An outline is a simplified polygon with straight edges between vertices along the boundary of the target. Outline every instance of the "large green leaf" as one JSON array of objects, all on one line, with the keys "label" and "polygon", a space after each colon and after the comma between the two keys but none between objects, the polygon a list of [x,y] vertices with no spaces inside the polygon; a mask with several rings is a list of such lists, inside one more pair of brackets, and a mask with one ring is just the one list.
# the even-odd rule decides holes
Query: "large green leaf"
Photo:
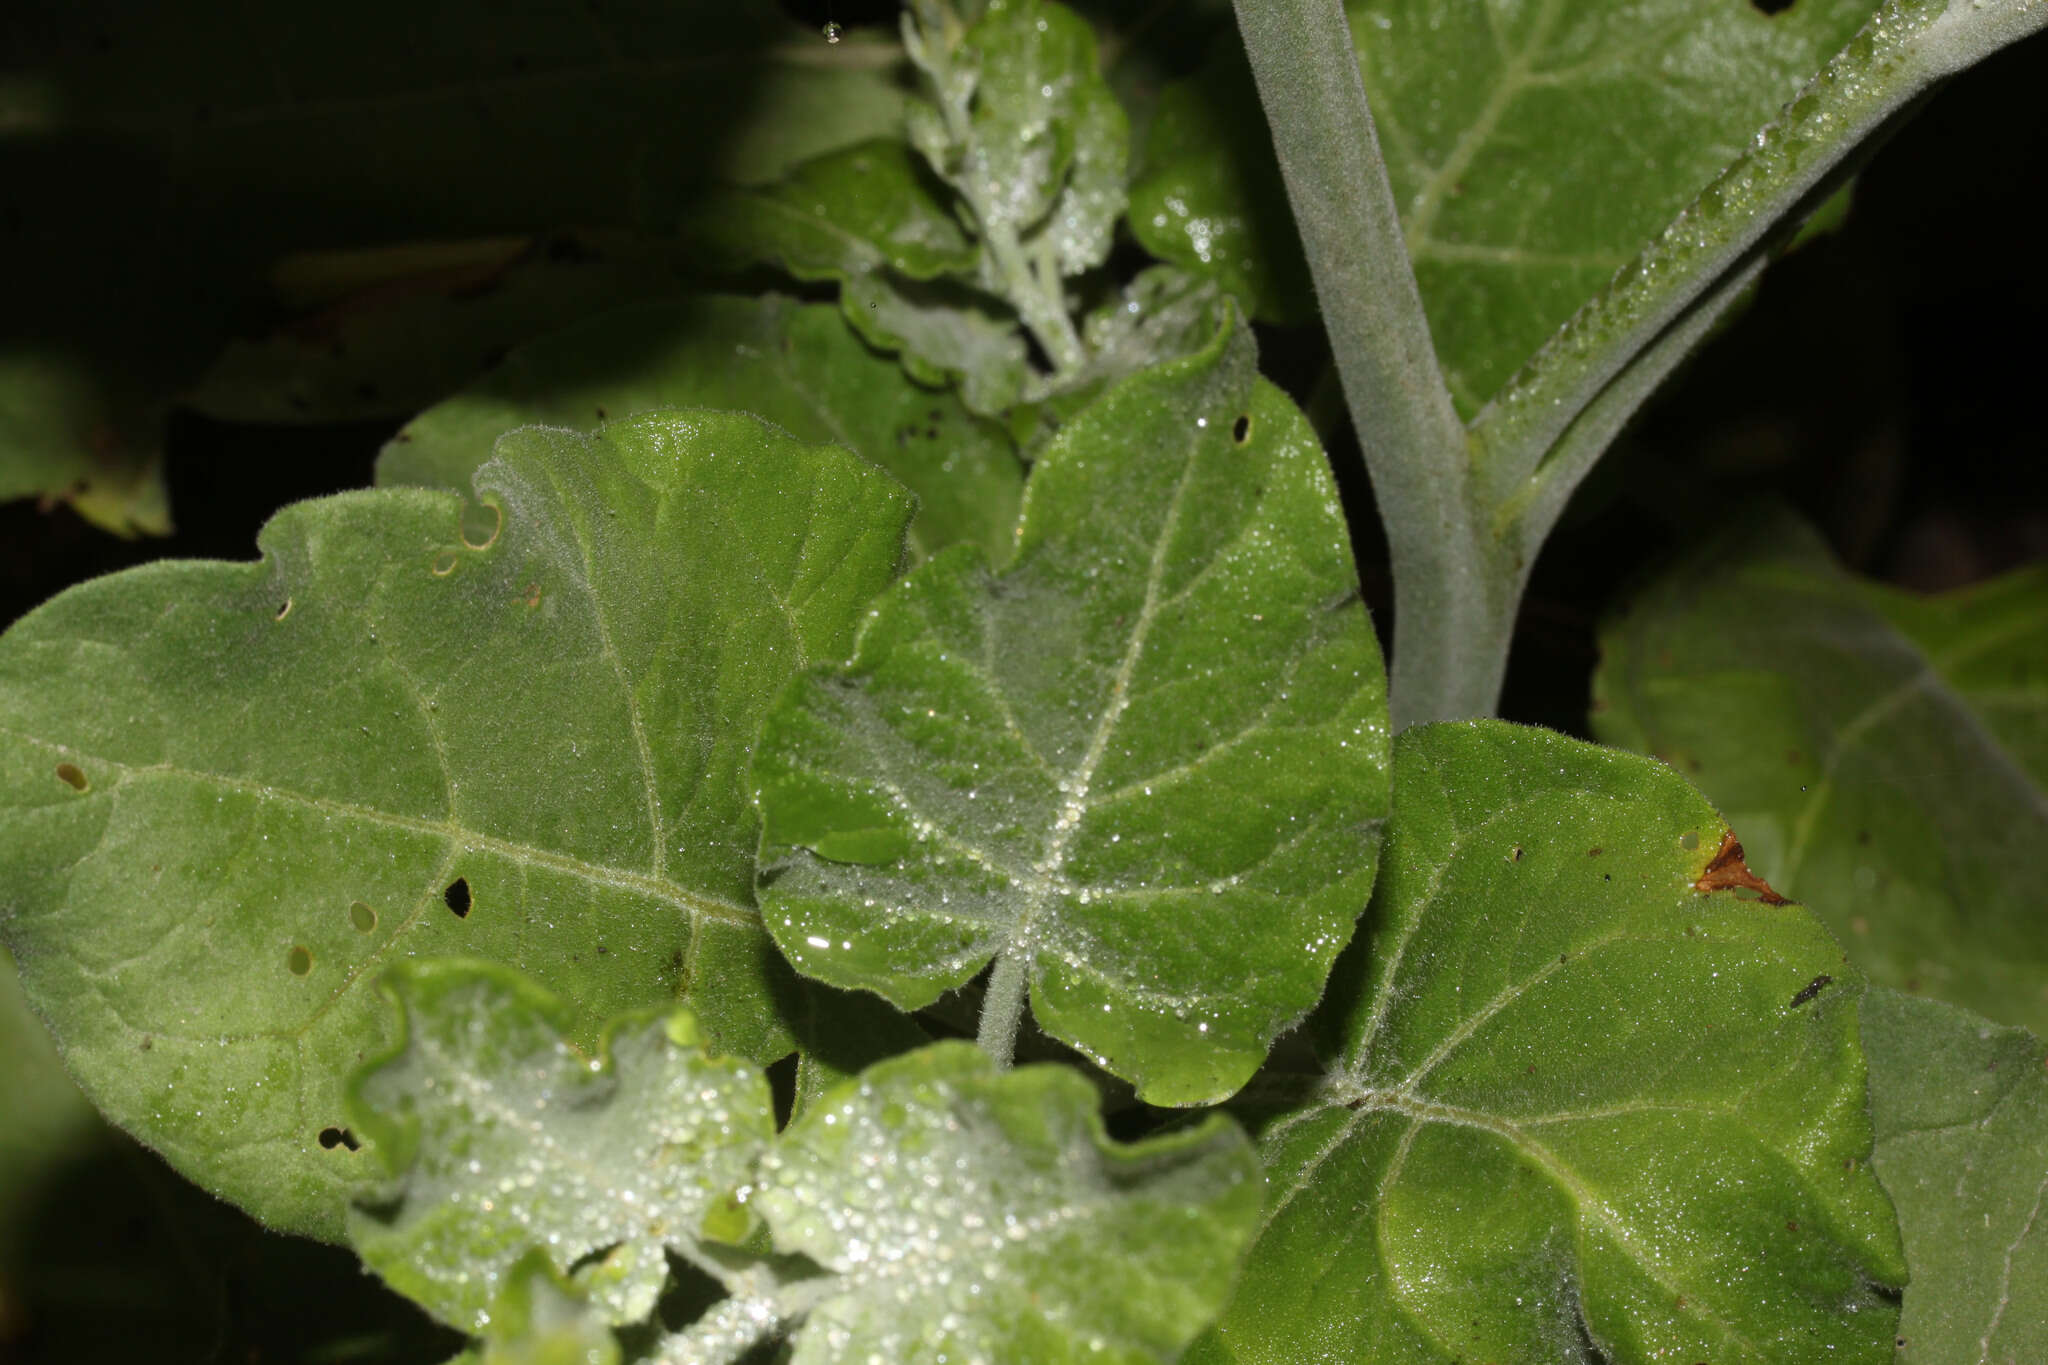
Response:
[{"label": "large green leaf", "polygon": [[384,987],[405,1012],[400,1040],[390,1055],[373,1061],[350,1087],[349,1116],[399,1181],[396,1193],[350,1211],[349,1239],[367,1264],[393,1286],[456,1327],[480,1332],[523,1257],[540,1247],[586,1291],[611,1323],[647,1318],[669,1276],[665,1246],[692,1249],[706,1214],[743,1184],[776,1128],[768,1086],[758,1068],[701,1054],[694,1020],[687,1013],[626,1017],[609,1025],[594,1057],[568,1042],[579,1013],[506,969],[457,962],[401,966],[384,974]]},{"label": "large green leaf", "polygon": [[1953,1006],[1876,989],[1867,995],[1862,1016],[1877,1144],[1872,1163],[1897,1208],[1910,1272],[1897,1343],[1899,1362],[2017,1362],[2037,1357],[2048,1340],[2048,1077],[2048,1057],[2040,1040],[2022,1029],[1999,1027]]},{"label": "large green leaf", "polygon": [[2048,1031],[2048,908],[2040,894],[2039,852],[2048,839],[2048,577],[2039,569],[1945,598],[1923,599],[1859,582],[1837,567],[1818,536],[1786,512],[1765,510],[1736,516],[1733,528],[1673,567],[1604,628],[1593,722],[1603,739],[1663,757],[1689,774],[1741,829],[1757,871],[1784,891],[1811,899],[1864,969],[1880,982],[1951,999],[2000,1020]]},{"label": "large green leaf", "polygon": [[581,1040],[618,1011],[687,998],[720,1048],[767,1061],[792,1047],[752,895],[757,826],[741,776],[758,718],[794,670],[847,652],[859,611],[895,569],[910,500],[891,480],[839,449],[805,446],[749,417],[694,412],[616,422],[592,436],[535,427],[502,438],[467,511],[454,493],[406,489],[351,494],[285,509],[263,531],[261,564],[160,563],[80,586],[34,612],[0,640],[0,801],[8,812],[0,901],[25,985],[96,1104],[195,1178],[277,1226],[332,1236],[362,1163],[341,1121],[340,1076],[384,1037],[384,1015],[363,985],[379,966],[415,952],[463,953],[518,964],[577,1004]]},{"label": "large green leaf", "polygon": [[881,1064],[822,1100],[763,1160],[753,1198],[783,1249],[802,1252],[841,1278],[812,1311],[792,1357],[793,1365],[834,1365],[845,1360],[1017,1360],[1135,1365],[1171,1362],[1220,1309],[1256,1220],[1259,1197],[1256,1160],[1238,1128],[1223,1117],[1127,1147],[1105,1137],[1093,1086],[1071,1067],[1034,1065],[1001,1075],[977,1048],[950,1042]]},{"label": "large green leaf", "polygon": [[1061,430],[1030,477],[1014,561],[994,572],[968,547],[934,557],[878,603],[846,672],[816,671],[791,690],[765,729],[754,772],[766,820],[763,913],[784,953],[804,973],[919,1008],[999,959],[998,976],[1028,981],[1035,1019],[1163,1104],[1197,1103],[1231,1094],[1259,1063],[1276,1033],[1312,1005],[1371,885],[1388,778],[1384,680],[1331,477],[1311,430],[1283,395],[1256,377],[1254,343],[1241,323],[1221,330],[1202,354],[1128,378]]},{"label": "large green leaf", "polygon": [[839,443],[887,470],[919,496],[919,509],[911,533],[913,549],[925,552],[966,540],[1000,554],[1010,542],[1023,474],[1006,433],[969,413],[953,394],[919,388],[853,337],[833,309],[770,296],[759,299],[708,296],[617,311],[517,349],[488,377],[421,415],[398,433],[379,459],[379,482],[464,488],[503,430],[535,422],[582,428],[637,412],[677,406],[731,408],[755,413],[805,440]]},{"label": "large green leaf", "polygon": [[[1732,0],[1654,0],[1623,6],[1603,0],[1482,0],[1347,0],[1346,11],[1436,345],[1454,396],[1467,416],[1476,411],[1566,319],[1703,189],[1873,12],[1876,0],[1808,0],[1772,7]],[[1237,57],[1219,62],[1168,93],[1152,128],[1146,177],[1133,187],[1133,228],[1149,249],[1191,269],[1208,271],[1263,302],[1292,296],[1265,281],[1300,274],[1298,252],[1266,146],[1240,132],[1264,121]]]},{"label": "large green leaf", "polygon": [[1856,1018],[1861,988],[1826,932],[1803,908],[1739,896],[1727,826],[1677,775],[1655,763],[1539,731],[1489,721],[1411,728],[1396,741],[1392,820],[1366,934],[1332,979],[1328,1071],[1306,1079],[1308,1098],[1266,1126],[1267,1220],[1232,1308],[1190,1361],[1547,1361],[1880,1362],[1890,1357],[1896,1310],[1876,1288],[1904,1279],[1891,1210],[1865,1164],[1872,1144]]},{"label": "large green leaf", "polygon": [[382,0],[322,10],[23,0],[5,14],[6,81],[0,84],[0,178],[21,191],[9,200],[7,253],[0,266],[0,441],[18,449],[35,440],[78,463],[113,452],[142,463],[156,450],[165,400],[195,377],[260,295],[259,277],[286,252],[587,228],[672,231],[681,207],[710,179],[770,179],[809,155],[900,128],[905,104],[901,51],[892,43],[827,43],[766,4],[708,0],[633,0],[526,6],[514,13],[481,0],[421,7]]},{"label": "large green leaf", "polygon": [[1128,1147],[1106,1138],[1091,1085],[1068,1067],[1031,1067],[1001,1075],[977,1048],[950,1042],[875,1066],[832,1090],[777,1139],[766,1082],[754,1066],[704,1056],[688,1012],[632,1016],[612,1024],[594,1059],[568,1039],[578,1012],[504,969],[462,962],[404,967],[390,975],[407,1020],[400,1045],[362,1070],[352,1090],[351,1113],[398,1179],[350,1216],[350,1237],[379,1274],[450,1321],[492,1333],[501,1349],[535,1348],[551,1334],[585,1335],[593,1317],[623,1326],[648,1320],[674,1254],[727,1291],[697,1322],[659,1340],[658,1359],[729,1362],[773,1337],[793,1335],[795,1362],[1028,1358],[1036,1361],[1169,1362],[1219,1311],[1258,1213],[1257,1161],[1241,1132],[1224,1117]]}]

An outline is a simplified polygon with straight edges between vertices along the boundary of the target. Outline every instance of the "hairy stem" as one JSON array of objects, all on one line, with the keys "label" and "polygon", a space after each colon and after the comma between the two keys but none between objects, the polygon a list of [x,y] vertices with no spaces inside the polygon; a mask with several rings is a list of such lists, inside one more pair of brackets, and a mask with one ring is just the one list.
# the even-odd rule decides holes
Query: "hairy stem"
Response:
[{"label": "hairy stem", "polygon": [[1236,0],[1237,15],[1316,288],[1317,296],[1390,543],[1396,587],[1394,652],[1390,702],[1396,729],[1420,721],[1490,714],[1497,699],[1511,614],[1501,570],[1475,503],[1470,449],[1437,360],[1340,0]]},{"label": "hairy stem", "polygon": [[999,1070],[1008,1070],[1013,1062],[1017,1037],[1021,1028],[1027,993],[1029,960],[1027,954],[1011,949],[997,958],[984,998],[977,1039],[979,1045],[994,1061]]}]

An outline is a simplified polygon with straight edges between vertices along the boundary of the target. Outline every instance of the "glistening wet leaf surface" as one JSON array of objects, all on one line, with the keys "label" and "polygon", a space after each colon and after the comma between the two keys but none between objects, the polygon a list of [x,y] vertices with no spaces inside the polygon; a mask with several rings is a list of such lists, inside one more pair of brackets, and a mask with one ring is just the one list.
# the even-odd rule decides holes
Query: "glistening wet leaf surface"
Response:
[{"label": "glistening wet leaf surface", "polygon": [[919,1008],[1000,958],[1028,978],[1033,1017],[1162,1104],[1198,1103],[1230,1095],[1261,1061],[1274,1035],[1312,1005],[1372,883],[1388,776],[1384,678],[1331,477],[1308,425],[1280,392],[1256,378],[1252,338],[1240,323],[1222,330],[1200,355],[1128,379],[1066,425],[1032,472],[1013,562],[994,572],[966,546],[933,558],[877,603],[846,671],[815,671],[791,690],[766,727],[753,771],[765,817],[763,915],[782,950],[803,973]]},{"label": "glistening wet leaf surface", "polygon": [[416,953],[462,954],[516,964],[576,1003],[581,1043],[618,1011],[688,999],[720,1049],[766,1062],[795,1046],[781,1011],[794,990],[752,908],[757,823],[741,773],[760,715],[794,671],[848,653],[859,612],[895,571],[911,503],[900,486],[842,449],[806,446],[753,418],[699,413],[616,422],[594,436],[532,428],[503,438],[467,509],[456,494],[413,489],[350,494],[287,508],[263,531],[261,564],[160,563],[77,587],[20,621],[0,642],[0,790],[14,851],[0,870],[4,928],[30,998],[52,1025],[69,1065],[100,1108],[199,1182],[282,1228],[334,1237],[367,1157],[321,1135],[341,1123],[341,1076],[384,1041],[387,1017],[367,986],[381,968]]},{"label": "glistening wet leaf surface", "polygon": [[1861,988],[1824,929],[1805,909],[1696,888],[1727,829],[1707,803],[1662,765],[1530,728],[1477,722],[1410,729],[1398,740],[1386,859],[1361,944],[1338,965],[1320,1023],[1330,1061],[1322,1074],[1299,1078],[1305,1098],[1269,1114],[1261,1139],[1268,1180],[1264,1227],[1232,1306],[1188,1361],[1547,1361],[1880,1362],[1890,1358],[1897,1304],[1880,1290],[1905,1278],[1891,1207],[1867,1167],[1872,1139],[1856,1025]]}]

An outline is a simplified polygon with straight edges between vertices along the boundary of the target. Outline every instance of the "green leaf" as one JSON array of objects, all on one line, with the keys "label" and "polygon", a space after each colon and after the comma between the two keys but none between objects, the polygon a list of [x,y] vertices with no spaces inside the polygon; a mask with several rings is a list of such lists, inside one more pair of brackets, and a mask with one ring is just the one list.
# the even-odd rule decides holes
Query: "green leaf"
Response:
[{"label": "green leaf", "polygon": [[669,1274],[664,1247],[694,1248],[696,1230],[717,1202],[742,1185],[776,1128],[768,1087],[759,1070],[742,1062],[705,1058],[690,1014],[628,1016],[610,1023],[593,1057],[569,1043],[580,1013],[506,969],[456,962],[401,966],[384,974],[384,990],[404,1011],[398,1044],[390,1053],[369,1063],[350,1085],[348,1112],[357,1132],[369,1138],[398,1186],[349,1213],[349,1239],[372,1270],[447,1323],[475,1333],[484,1329],[523,1259],[540,1247],[612,1324],[647,1318]]},{"label": "green leaf", "polygon": [[1032,1066],[999,1075],[978,1048],[947,1042],[878,1066],[828,1096],[763,1159],[754,1196],[782,1248],[801,1252],[837,1276],[796,1339],[792,1365],[828,1365],[847,1360],[1028,1360],[1043,1365],[1089,1361],[1112,1365],[1171,1362],[1220,1308],[1258,1215],[1257,1162],[1238,1128],[1219,1115],[1188,1129],[1127,1146],[1106,1138],[1090,1083],[1067,1066]]},{"label": "green leaf", "polygon": [[[1718,0],[1657,0],[1624,8],[1597,0],[1448,5],[1439,0],[1346,0],[1347,15],[1439,357],[1461,412],[1473,415],[1546,339],[1708,184],[1873,12],[1875,0],[1804,0],[1767,15],[1759,5]],[[1243,130],[1265,126],[1257,100],[1233,55],[1164,95],[1143,181],[1133,188],[1133,229],[1149,249],[1189,268],[1208,270],[1265,308],[1299,295],[1265,285],[1265,277],[1304,278],[1269,146]]]},{"label": "green leaf", "polygon": [[448,1365],[581,1365],[619,1365],[621,1354],[618,1341],[606,1324],[604,1316],[556,1272],[543,1253],[535,1252],[513,1267],[504,1290],[492,1307],[482,1349]]},{"label": "green leaf", "polygon": [[160,457],[151,449],[120,445],[116,427],[106,422],[106,397],[65,365],[42,358],[16,355],[0,357],[0,502],[33,497],[46,504],[67,503],[82,519],[122,537],[171,534],[172,524]]},{"label": "green leaf", "polygon": [[1881,983],[1934,994],[2010,1023],[2048,1030],[2048,923],[2040,893],[2039,851],[2048,839],[2048,577],[2038,569],[1945,598],[1923,599],[1862,583],[1839,569],[1815,533],[1784,511],[1737,509],[1732,528],[1673,567],[1604,628],[1593,722],[1602,738],[1664,758],[1691,776],[1742,830],[1751,863],[1773,886],[1812,900],[1862,968]]},{"label": "green leaf", "polygon": [[766,1062],[792,1047],[779,996],[793,989],[752,908],[757,824],[741,774],[761,714],[795,670],[848,652],[858,612],[894,572],[910,500],[891,480],[839,449],[805,446],[749,417],[691,412],[613,423],[592,437],[537,427],[503,437],[467,512],[453,493],[406,489],[349,494],[285,509],[261,534],[261,564],[159,563],[73,588],[0,638],[0,792],[11,840],[0,892],[24,984],[93,1101],[195,1179],[283,1228],[333,1237],[363,1162],[341,1122],[340,1076],[384,1037],[385,1014],[362,986],[379,966],[418,952],[480,956],[520,966],[577,1006],[579,1045],[618,1012],[687,999],[720,1049]]},{"label": "green leaf", "polygon": [[1220,332],[1203,354],[1129,378],[1066,426],[1033,469],[1013,563],[994,573],[966,546],[935,557],[879,601],[845,673],[816,671],[791,689],[765,729],[754,771],[764,818],[763,915],[788,958],[805,974],[919,1008],[1000,958],[1047,1032],[1090,1053],[1156,1103],[1191,1104],[1230,1095],[1260,1062],[1273,1036],[1312,1005],[1373,878],[1388,763],[1384,679],[1328,468],[1305,420],[1277,390],[1257,379],[1251,334],[1240,323]]},{"label": "green leaf", "polygon": [[8,1100],[0,1115],[0,1287],[9,1276],[17,1258],[36,1249],[24,1245],[17,1220],[49,1183],[52,1174],[67,1158],[91,1147],[105,1132],[91,1106],[65,1072],[45,1028],[31,1010],[21,988],[11,955],[0,947],[0,1091]]},{"label": "green leaf", "polygon": [[900,130],[905,108],[902,53],[893,43],[828,43],[764,5],[715,0],[609,0],[602,5],[533,5],[512,16],[481,0],[436,6],[431,14],[383,0],[312,14],[130,4],[90,9],[49,0],[10,6],[7,82],[0,92],[0,179],[36,189],[12,208],[0,292],[8,302],[3,390],[20,395],[74,463],[113,451],[140,464],[157,454],[167,399],[193,381],[261,294],[258,282],[273,260],[297,250],[382,246],[574,228],[672,231],[683,205],[709,180],[774,179],[788,166],[837,146]]},{"label": "green leaf", "polygon": [[1143,175],[1130,186],[1129,222],[1139,243],[1160,258],[1217,281],[1254,316],[1271,322],[1302,323],[1315,317],[1313,288],[1243,47],[1231,33],[1217,42],[1199,71],[1164,88],[1147,135]]},{"label": "green leaf", "polygon": [[1261,1140],[1268,1181],[1266,1223],[1232,1307],[1190,1361],[1592,1361],[1881,1361],[1889,1358],[1896,1311],[1874,1287],[1904,1278],[1890,1207],[1863,1163],[1872,1143],[1856,1024],[1860,987],[1824,929],[1802,908],[1699,889],[1729,831],[1712,809],[1668,768],[1538,730],[1487,721],[1410,728],[1397,739],[1385,862],[1360,945],[1337,969],[1327,1007],[1332,1058],[1302,1104],[1269,1123]]},{"label": "green leaf", "polygon": [[913,549],[923,553],[960,541],[979,543],[999,554],[1010,542],[1023,474],[1006,433],[966,411],[954,395],[920,390],[854,338],[833,309],[770,296],[756,300],[707,296],[616,311],[517,349],[490,375],[407,424],[385,448],[378,465],[379,482],[464,488],[500,433],[530,422],[585,428],[633,413],[680,406],[729,408],[753,412],[805,440],[842,444],[894,475],[919,496],[919,511],[911,531]]},{"label": "green leaf", "polygon": [[911,142],[972,209],[981,235],[1025,242],[1060,275],[1076,275],[1107,260],[1116,222],[1123,212],[1129,135],[1126,118],[1098,68],[1093,31],[1076,13],[1049,0],[990,0],[964,32],[947,12],[945,0],[918,0],[924,39],[909,50],[934,82],[933,98],[912,101],[909,112]]},{"label": "green leaf", "polygon": [[2041,1216],[2048,1189],[2048,1055],[2039,1039],[2019,1028],[2003,1028],[1955,1007],[1875,989],[1865,997],[1863,1026],[1877,1144],[1872,1164],[1896,1205],[1911,1275],[1898,1332],[1899,1361],[2021,1361],[2037,1353],[2048,1336],[2048,1221]]},{"label": "green leaf", "polygon": [[801,280],[840,280],[886,267],[911,280],[975,276],[980,252],[952,213],[951,196],[904,142],[878,139],[839,150],[800,165],[780,182],[716,196],[693,214],[690,235],[735,266],[774,261]]},{"label": "green leaf", "polygon": [[975,288],[952,281],[917,282],[880,270],[848,278],[840,296],[847,320],[866,342],[881,350],[897,353],[906,372],[921,384],[936,387],[958,385],[962,402],[972,412],[988,416],[1000,415],[1021,400],[1033,376],[1025,340],[1010,305]]},{"label": "green leaf", "polygon": [[1083,316],[1081,331],[1085,362],[1081,369],[1056,381],[1033,386],[1045,413],[1064,420],[1083,409],[1114,382],[1156,364],[1194,354],[1203,349],[1228,321],[1226,298],[1213,281],[1168,265],[1150,267]]}]

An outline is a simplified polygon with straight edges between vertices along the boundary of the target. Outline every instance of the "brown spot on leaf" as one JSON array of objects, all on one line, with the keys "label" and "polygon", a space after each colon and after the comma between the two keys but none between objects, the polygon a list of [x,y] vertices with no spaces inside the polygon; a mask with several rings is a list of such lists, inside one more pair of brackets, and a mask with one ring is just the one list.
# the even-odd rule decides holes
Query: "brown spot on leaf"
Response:
[{"label": "brown spot on leaf", "polygon": [[1770,905],[1782,905],[1789,902],[1746,867],[1742,844],[1731,830],[1725,832],[1719,850],[1694,884],[1695,890],[1704,893],[1722,890],[1744,889],[1756,892],[1759,902]]}]

